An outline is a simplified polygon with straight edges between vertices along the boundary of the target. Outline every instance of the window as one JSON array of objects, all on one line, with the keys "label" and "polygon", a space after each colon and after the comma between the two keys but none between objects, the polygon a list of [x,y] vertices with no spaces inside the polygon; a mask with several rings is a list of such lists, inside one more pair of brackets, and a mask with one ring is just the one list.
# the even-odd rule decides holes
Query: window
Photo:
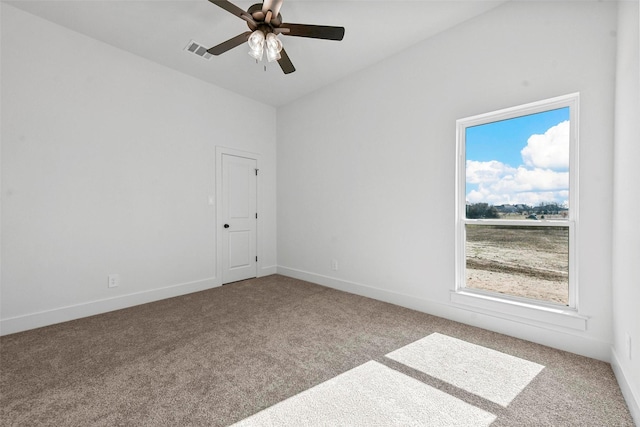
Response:
[{"label": "window", "polygon": [[457,169],[457,199],[456,292],[514,302],[522,302],[531,306],[577,308],[576,246],[578,203],[578,165],[577,160],[578,94],[573,94],[458,120],[457,125],[458,160]]}]

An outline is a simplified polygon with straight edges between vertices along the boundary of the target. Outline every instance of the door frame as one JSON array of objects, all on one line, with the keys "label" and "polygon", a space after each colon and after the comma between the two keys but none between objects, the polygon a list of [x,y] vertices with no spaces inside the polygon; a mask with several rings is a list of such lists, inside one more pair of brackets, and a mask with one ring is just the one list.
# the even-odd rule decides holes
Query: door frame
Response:
[{"label": "door frame", "polygon": [[[216,256],[216,265],[215,269],[218,286],[224,284],[222,272],[223,264],[223,248],[222,229],[224,225],[222,207],[222,161],[223,155],[229,155],[251,159],[255,160],[257,169],[260,169],[260,155],[256,153],[248,152],[216,145],[215,150],[216,154],[215,165],[215,183],[216,189],[215,193],[216,205],[215,209],[216,213],[215,226]],[[258,259],[256,263],[256,277],[259,277],[262,265],[261,236],[262,223],[261,206],[261,187],[260,172],[256,177],[256,208],[258,215],[256,226],[256,254]]]}]

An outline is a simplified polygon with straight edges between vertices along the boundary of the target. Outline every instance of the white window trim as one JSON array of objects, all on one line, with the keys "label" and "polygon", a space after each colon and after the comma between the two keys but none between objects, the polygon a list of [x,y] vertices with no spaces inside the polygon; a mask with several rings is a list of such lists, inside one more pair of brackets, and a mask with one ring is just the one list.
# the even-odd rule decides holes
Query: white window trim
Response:
[{"label": "white window trim", "polygon": [[[530,320],[573,329],[586,330],[586,317],[579,313],[578,260],[578,223],[579,205],[578,171],[579,92],[487,113],[457,120],[456,125],[457,154],[456,161],[456,265],[455,284],[451,294],[450,301],[467,309],[495,315],[517,321]],[[570,108],[570,152],[569,215],[567,220],[541,220],[529,223],[515,220],[498,220],[466,219],[466,183],[465,128],[546,111],[566,107]],[[465,226],[468,224],[514,225],[523,226],[560,226],[569,227],[569,299],[568,306],[464,287],[466,262],[465,247]]]}]

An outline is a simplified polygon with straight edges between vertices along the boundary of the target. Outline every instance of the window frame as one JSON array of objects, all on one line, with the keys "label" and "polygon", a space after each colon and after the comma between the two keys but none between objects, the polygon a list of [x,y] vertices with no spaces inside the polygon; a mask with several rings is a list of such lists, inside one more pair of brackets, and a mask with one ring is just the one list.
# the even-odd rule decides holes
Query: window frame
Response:
[{"label": "window frame", "polygon": [[[451,296],[452,302],[471,306],[485,310],[502,312],[542,321],[580,329],[586,328],[586,319],[578,315],[579,306],[578,265],[578,252],[579,180],[578,148],[579,138],[579,92],[463,118],[456,121],[456,251],[455,261],[456,267],[455,286]],[[531,221],[496,219],[466,219],[466,128],[558,109],[569,107],[570,132],[569,151],[569,213],[567,218],[562,220],[545,220]],[[489,225],[545,227],[569,227],[569,292],[567,305],[546,301],[466,287],[466,225]],[[577,318],[566,321],[552,314],[569,315]],[[553,315],[540,318],[535,311],[545,311]]]}]

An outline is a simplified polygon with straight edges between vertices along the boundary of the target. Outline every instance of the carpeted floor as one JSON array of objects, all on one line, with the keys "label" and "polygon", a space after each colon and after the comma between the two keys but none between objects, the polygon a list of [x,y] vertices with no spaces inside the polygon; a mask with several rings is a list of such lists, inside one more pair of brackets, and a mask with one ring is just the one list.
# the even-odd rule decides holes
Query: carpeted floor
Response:
[{"label": "carpeted floor", "polygon": [[289,427],[310,426],[314,427],[333,426],[369,426],[373,425],[396,426],[454,426],[487,427],[497,418],[491,414],[411,377],[374,361],[370,361],[283,401],[233,425],[233,427]]},{"label": "carpeted floor", "polygon": [[[609,364],[388,304],[277,275],[227,285],[223,287],[0,338],[0,425],[5,426],[51,426],[178,425],[226,426],[255,415],[241,425],[249,425],[262,414],[253,415],[271,406],[294,408],[297,401],[336,400],[322,390],[343,391],[361,377],[416,389],[407,400],[428,400],[430,395],[472,416],[490,414],[494,426],[634,426]],[[442,344],[442,339],[471,352],[455,369],[467,363],[472,374],[475,368],[473,361],[477,354],[518,359],[529,371],[526,381],[505,399],[466,386],[454,372],[434,368],[434,363],[415,362],[415,355]],[[365,411],[361,417],[330,425],[383,425],[393,424],[392,418],[367,419]],[[405,402],[394,397],[388,411],[397,408],[399,418],[411,413],[401,411]],[[433,425],[443,425],[442,418],[433,415]]]}]

